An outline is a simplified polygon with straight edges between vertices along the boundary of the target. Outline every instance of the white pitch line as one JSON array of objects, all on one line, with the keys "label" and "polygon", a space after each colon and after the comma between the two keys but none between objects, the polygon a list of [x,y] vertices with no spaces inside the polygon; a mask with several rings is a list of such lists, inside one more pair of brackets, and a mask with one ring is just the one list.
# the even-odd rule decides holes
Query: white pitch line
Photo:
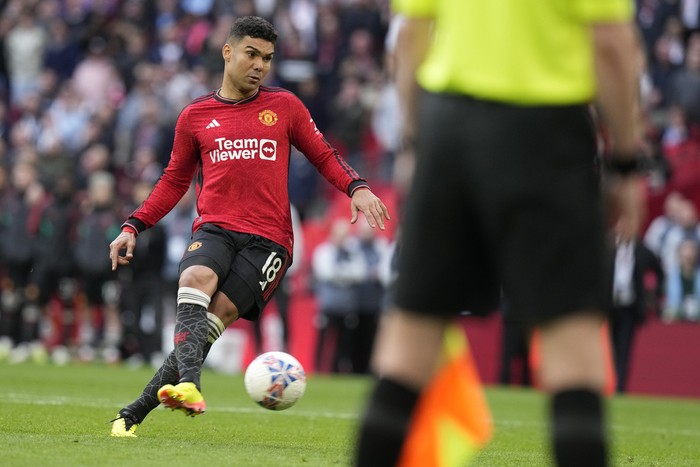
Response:
[{"label": "white pitch line", "polygon": [[[95,408],[103,408],[113,406],[117,408],[125,406],[125,402],[115,402],[114,400],[100,399],[92,399],[88,400],[80,398],[75,398],[60,396],[48,398],[29,394],[13,393],[7,393],[3,398],[3,402],[18,404],[22,404],[46,406],[71,405]],[[255,413],[262,415],[268,415],[274,413],[286,416],[292,416],[312,418],[331,418],[346,419],[350,420],[359,418],[359,414],[353,413],[304,411],[302,410],[268,411],[258,407],[249,407],[221,406],[211,405],[210,408],[213,411],[244,414]]]},{"label": "white pitch line", "polygon": [[[116,408],[123,407],[126,403],[103,399],[94,399],[88,400],[81,398],[58,396],[49,398],[20,393],[6,393],[3,398],[3,402],[17,404],[41,405],[45,406],[72,405],[95,408],[104,408],[112,406]],[[300,410],[288,410],[276,412],[264,410],[257,407],[215,406],[211,406],[211,411],[246,414],[255,413],[268,416],[274,413],[278,416],[289,416],[311,418],[336,418],[346,420],[355,420],[359,418],[359,414],[355,413],[306,411]],[[654,426],[632,426],[615,424],[610,426],[613,430],[619,430],[629,434],[630,430],[640,433],[647,433],[657,435],[664,434],[700,438],[700,430],[658,428]],[[511,428],[531,427],[538,428],[546,428],[545,422],[500,419],[495,421],[496,427]]]}]

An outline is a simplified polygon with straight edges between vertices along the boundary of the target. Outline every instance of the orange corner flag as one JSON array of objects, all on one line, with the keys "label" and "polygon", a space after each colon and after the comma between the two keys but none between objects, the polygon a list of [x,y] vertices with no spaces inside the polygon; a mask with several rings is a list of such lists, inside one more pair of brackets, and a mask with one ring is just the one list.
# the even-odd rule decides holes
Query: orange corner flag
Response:
[{"label": "orange corner flag", "polygon": [[421,395],[415,410],[401,454],[398,466],[403,467],[449,467],[466,465],[491,438],[493,430],[493,423],[478,373],[463,330],[454,325],[449,327],[446,333],[443,355],[443,363],[428,386]]}]

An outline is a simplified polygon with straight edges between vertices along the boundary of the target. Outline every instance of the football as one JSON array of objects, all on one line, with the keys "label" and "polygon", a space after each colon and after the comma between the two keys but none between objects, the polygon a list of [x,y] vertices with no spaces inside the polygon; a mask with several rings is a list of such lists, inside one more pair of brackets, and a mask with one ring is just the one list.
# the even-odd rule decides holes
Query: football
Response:
[{"label": "football", "polygon": [[284,410],[295,405],[305,392],[306,386],[306,375],[303,368],[296,358],[284,352],[278,351],[270,351],[257,356],[247,367],[244,378],[245,389],[252,400],[261,406],[269,410]]}]

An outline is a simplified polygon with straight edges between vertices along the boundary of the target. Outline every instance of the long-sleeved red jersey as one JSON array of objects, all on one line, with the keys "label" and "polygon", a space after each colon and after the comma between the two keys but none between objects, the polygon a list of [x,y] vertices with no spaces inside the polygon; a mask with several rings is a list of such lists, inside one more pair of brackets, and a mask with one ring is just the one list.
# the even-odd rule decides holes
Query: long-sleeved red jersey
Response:
[{"label": "long-sleeved red jersey", "polygon": [[293,240],[288,192],[290,150],[292,145],[302,152],[324,177],[340,190],[351,196],[353,191],[367,184],[326,140],[316,127],[306,107],[294,94],[284,89],[262,86],[256,95],[240,101],[233,101],[222,97],[216,92],[200,97],[184,108],[177,120],[172,154],[169,163],[150,196],[130,215],[125,224],[139,232],[152,226],[171,210],[185,193],[195,176],[198,215],[193,224],[193,231],[204,223],[213,223],[229,230],[260,235],[292,250]]}]

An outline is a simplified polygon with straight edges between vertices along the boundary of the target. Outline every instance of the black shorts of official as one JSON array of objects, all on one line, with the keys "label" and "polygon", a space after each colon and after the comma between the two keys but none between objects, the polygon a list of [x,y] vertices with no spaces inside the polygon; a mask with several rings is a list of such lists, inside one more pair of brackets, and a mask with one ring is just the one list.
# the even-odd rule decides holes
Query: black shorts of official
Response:
[{"label": "black shorts of official", "polygon": [[281,281],[291,263],[291,259],[286,249],[273,241],[257,235],[229,231],[213,224],[203,224],[193,235],[188,247],[181,260],[179,268],[180,273],[191,265],[204,265],[215,271],[218,277],[217,291],[224,293],[236,306],[242,318],[253,321],[258,320],[262,311]]},{"label": "black shorts of official", "polygon": [[596,150],[594,132],[586,106],[536,107],[518,107],[482,101],[467,97],[429,94],[422,100],[416,149],[418,158],[413,183],[406,203],[400,242],[395,304],[412,311],[446,314],[470,311],[476,314],[486,314],[498,306],[501,288],[518,319],[531,324],[538,323],[575,311],[604,308],[606,284],[604,220],[599,182],[594,166]]}]

